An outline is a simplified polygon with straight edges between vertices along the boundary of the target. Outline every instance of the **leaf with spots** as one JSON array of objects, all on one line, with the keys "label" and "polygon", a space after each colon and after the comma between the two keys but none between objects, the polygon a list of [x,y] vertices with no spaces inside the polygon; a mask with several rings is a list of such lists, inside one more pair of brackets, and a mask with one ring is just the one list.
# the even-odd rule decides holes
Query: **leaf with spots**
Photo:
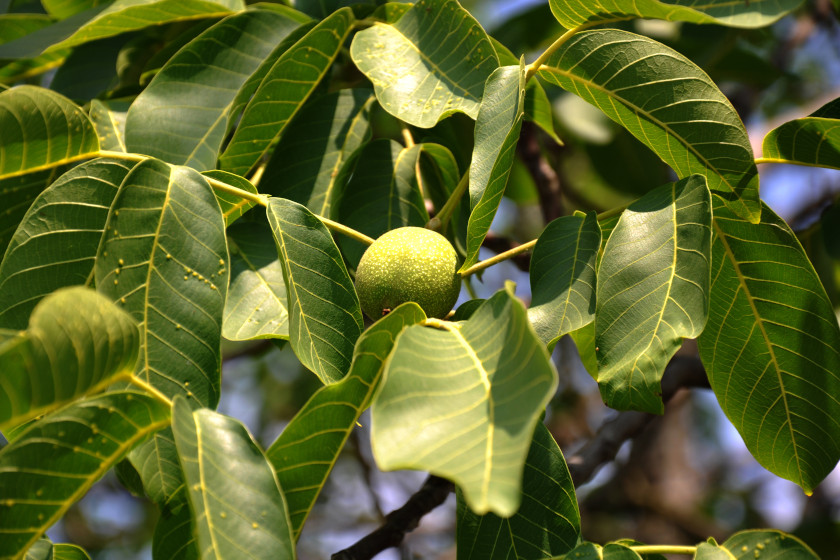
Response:
[{"label": "leaf with spots", "polygon": [[224,223],[215,195],[205,179],[198,172],[186,167],[174,167],[157,160],[150,159],[137,164],[125,179],[110,212],[95,264],[96,288],[117,302],[134,317],[140,327],[140,352],[135,375],[167,395],[183,394],[206,406],[215,406],[219,399],[221,362],[220,349],[222,315],[228,283],[229,271]]},{"label": "leaf with spots", "polygon": [[835,99],[808,116],[785,123],[769,132],[763,140],[763,158],[769,161],[840,169],[840,99]]},{"label": "leaf with spots", "polygon": [[776,530],[749,530],[739,532],[733,535],[722,544],[715,543],[711,538],[709,542],[699,544],[694,560],[760,560],[764,558],[780,560],[819,560],[818,556],[803,542],[793,535]]},{"label": "leaf with spots", "polygon": [[[583,542],[561,558],[573,558],[577,560],[642,560],[642,556],[637,553],[626,545],[618,543],[609,543],[603,546],[589,542]],[[556,559],[561,557],[554,557]]]},{"label": "leaf with spots", "polygon": [[775,474],[799,484],[808,494],[836,465],[840,456],[840,331],[833,308],[817,274],[794,234],[784,221],[764,205],[760,224],[751,224],[735,215],[715,199],[711,269],[712,278],[708,324],[698,340],[700,354],[712,388],[724,412],[743,438],[747,447],[760,464]]},{"label": "leaf with spots", "polygon": [[137,357],[139,342],[139,335],[131,317],[103,296],[88,288],[73,287],[57,291],[45,298],[35,307],[26,330],[0,343],[0,430],[15,426],[82,396],[103,390],[117,380],[130,377]]},{"label": "leaf with spots", "polygon": [[426,318],[419,306],[410,302],[396,308],[365,331],[358,340],[354,350],[352,365],[347,376],[339,382],[319,389],[295,416],[268,450],[267,455],[274,468],[289,505],[293,534],[297,538],[346,441],[362,413],[368,406],[371,398],[378,385],[385,361],[392,349],[396,338],[407,326],[422,322]]},{"label": "leaf with spots", "polygon": [[275,46],[299,26],[299,22],[274,11],[252,10],[227,17],[200,34],[171,57],[132,104],[126,121],[126,141],[129,151],[147,154],[173,164],[184,165],[203,171],[215,168],[217,159],[227,132],[233,103],[241,87],[271,53]]},{"label": "leaf with spots", "polygon": [[12,238],[0,267],[0,326],[17,329],[25,329],[33,308],[45,296],[62,287],[92,284],[94,261],[110,208],[115,198],[120,185],[135,163],[115,160],[97,159],[77,166],[64,174],[39,195],[26,213]]},{"label": "leaf with spots", "polygon": [[350,367],[354,346],[363,329],[363,322],[359,300],[340,253],[330,233],[320,220],[301,204],[281,198],[271,198],[266,212],[280,257],[287,294],[287,308],[289,312],[289,339],[293,350],[303,365],[312,371],[326,384],[334,383],[345,376]]},{"label": "leaf with spots", "polygon": [[3,537],[0,541],[0,558],[19,558],[33,544],[112,467],[133,447],[153,433],[169,424],[169,406],[145,394],[121,392],[101,395],[77,402],[54,412],[33,423],[11,443],[0,450],[0,486],[3,490],[3,498],[0,502],[0,525],[3,529]]},{"label": "leaf with spots", "polygon": [[761,213],[758,192],[758,175],[746,129],[734,107],[705,72],[679,53],[652,39],[617,29],[602,29],[577,33],[549,57],[538,74],[549,82],[579,96],[597,107],[652,150],[682,178],[695,174],[705,175],[710,190],[724,199],[731,210],[744,219],[757,222]]},{"label": "leaf with spots", "polygon": [[[213,189],[222,212],[226,227],[228,227],[236,221],[249,210],[256,206],[256,202],[241,197],[241,196],[224,191],[220,189]],[[225,171],[212,169],[207,171],[201,172],[203,176],[211,178],[246,192],[254,194],[258,194],[258,190],[251,182],[244,178],[234,174]]]},{"label": "leaf with spots", "polygon": [[225,306],[222,335],[229,340],[250,340],[264,338],[289,339],[289,316],[287,308],[287,292],[283,277],[283,271],[271,230],[263,221],[235,224],[228,231],[228,242],[230,253],[231,281]]},{"label": "leaf with spots", "polygon": [[130,105],[125,101],[104,101],[94,98],[90,103],[90,109],[89,116],[98,136],[101,149],[111,151],[126,152],[125,139],[125,126],[127,115]]},{"label": "leaf with spots", "polygon": [[486,80],[499,65],[498,58],[491,42],[479,23],[455,0],[420,0],[393,24],[379,23],[357,33],[351,45],[351,56],[358,67],[373,83],[377,98],[384,109],[399,119],[418,127],[429,128],[445,117],[455,112],[462,112],[476,119]]},{"label": "leaf with spots", "polygon": [[207,409],[192,411],[188,402],[183,397],[176,397],[172,409],[172,426],[186,482],[198,546],[202,558],[266,558],[275,557],[291,559],[296,558],[286,502],[271,465],[244,426],[238,421]]},{"label": "leaf with spots", "polygon": [[3,132],[3,140],[0,144],[0,179],[21,175],[94,156],[99,151],[99,141],[95,130],[87,115],[77,106],[64,96],[41,87],[23,85],[0,92],[0,128]]},{"label": "leaf with spots", "polygon": [[460,487],[471,510],[480,515],[491,512],[501,517],[510,517],[520,507],[523,470],[535,427],[557,385],[557,375],[547,351],[530,326],[524,306],[507,290],[502,290],[484,302],[466,322],[457,324],[433,319],[427,326],[412,325],[401,333],[387,362],[381,383],[372,405],[372,447],[377,463],[382,470],[414,469],[427,471],[450,480]]},{"label": "leaf with spots", "polygon": [[534,558],[543,558],[553,555],[562,555],[574,548],[580,537],[580,517],[573,483],[562,453],[552,435],[541,422],[536,427],[525,464],[522,487],[522,504],[514,515],[506,519],[490,513],[480,516],[471,511],[459,492],[457,504],[457,520],[456,539],[459,558],[463,560],[500,560]]},{"label": "leaf with spots", "polygon": [[595,344],[598,349],[598,381],[602,396],[609,407],[621,410],[632,409],[662,414],[660,381],[668,362],[686,338],[698,337],[705,326],[710,297],[711,198],[703,176],[695,175],[685,179],[659,187],[632,204],[624,211],[606,243],[597,274],[595,321]]},{"label": "leaf with spots", "polygon": [[221,169],[245,176],[266,152],[310,96],[334,61],[353,27],[354,19],[352,11],[348,8],[342,8],[323,20],[281,55],[268,71],[245,109],[240,122],[219,161]]}]

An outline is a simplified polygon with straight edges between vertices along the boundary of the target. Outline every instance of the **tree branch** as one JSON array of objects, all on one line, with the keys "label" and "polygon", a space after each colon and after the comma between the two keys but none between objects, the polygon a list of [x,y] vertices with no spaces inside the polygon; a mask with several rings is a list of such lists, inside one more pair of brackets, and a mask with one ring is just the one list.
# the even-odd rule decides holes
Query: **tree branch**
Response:
[{"label": "tree branch", "polygon": [[559,176],[544,157],[538,139],[538,128],[531,122],[525,121],[522,125],[520,140],[517,145],[517,152],[531,175],[538,190],[543,217],[546,224],[563,214],[563,206],[561,196],[561,188]]}]

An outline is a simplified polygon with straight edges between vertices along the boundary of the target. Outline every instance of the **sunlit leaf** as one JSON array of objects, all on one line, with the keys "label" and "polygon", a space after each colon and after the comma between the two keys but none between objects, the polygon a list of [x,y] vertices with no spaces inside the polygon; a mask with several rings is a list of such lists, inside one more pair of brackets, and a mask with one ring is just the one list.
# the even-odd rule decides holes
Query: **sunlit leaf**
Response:
[{"label": "sunlit leaf", "polygon": [[625,210],[606,243],[598,270],[595,333],[598,361],[598,380],[602,396],[610,408],[633,409],[657,413],[663,412],[660,381],[668,362],[686,338],[696,338],[704,329],[709,304],[711,227],[711,199],[703,177],[697,175],[654,189]]},{"label": "sunlit leaf", "polygon": [[93,126],[85,113],[68,99],[54,92],[40,87],[24,85],[0,92],[0,128],[3,132],[3,140],[0,146],[0,178],[11,175],[18,175],[93,156],[99,151],[99,142]]},{"label": "sunlit leaf", "polygon": [[282,198],[271,198],[267,210],[267,216],[279,251],[287,293],[289,316],[289,338],[292,348],[304,366],[310,369],[326,384],[333,383],[344,377],[350,367],[354,345],[363,328],[363,321],[358,298],[341,256],[330,233],[320,220],[302,205]]},{"label": "sunlit leaf", "polygon": [[326,18],[280,56],[265,76],[245,109],[240,122],[228,146],[220,158],[220,168],[244,176],[251,169],[279,135],[292,117],[296,114],[326,73],[353,27],[354,18],[350,8],[343,8]]},{"label": "sunlit leaf", "polygon": [[573,558],[576,560],[642,560],[642,556],[623,544],[611,543],[602,546],[589,542],[583,542],[565,555],[552,557],[552,560],[567,560]]},{"label": "sunlit leaf", "polygon": [[528,316],[539,338],[550,348],[562,336],[577,330],[594,320],[595,312],[596,261],[601,241],[601,233],[594,212],[587,215],[579,214],[562,217],[551,222],[542,232],[533,251],[530,267],[532,298]]},{"label": "sunlit leaf", "polygon": [[[249,210],[255,206],[256,202],[222,190],[214,190],[218,202],[222,212],[226,227],[231,225]],[[253,194],[257,194],[258,190],[251,182],[244,178],[234,174],[220,170],[212,169],[201,173],[206,177],[212,178],[239,189]]]},{"label": "sunlit leaf", "polygon": [[758,176],[746,130],[739,116],[726,97],[703,71],[692,62],[675,51],[651,39],[620,30],[605,29],[578,33],[551,55],[540,73],[546,80],[580,96],[597,107],[650,148],[682,178],[695,173],[706,176],[709,189],[723,198],[731,210],[743,218],[755,222],[759,220]]},{"label": "sunlit leaf", "polygon": [[702,543],[698,546],[695,560],[759,560],[763,558],[768,558],[780,560],[818,560],[819,558],[807,545],[795,536],[775,530],[749,530],[739,532],[733,535],[722,544]]},{"label": "sunlit leaf", "polygon": [[289,199],[304,205],[316,214],[330,218],[335,216],[335,204],[341,194],[342,180],[341,168],[349,158],[371,136],[370,111],[374,99],[369,89],[344,89],[323,96],[306,105],[286,130],[266,167],[260,184],[265,193]]},{"label": "sunlit leaf", "polygon": [[840,100],[833,100],[807,117],[788,122],[770,131],[763,140],[763,158],[778,162],[840,169]]},{"label": "sunlit leaf", "polygon": [[398,335],[408,326],[427,319],[418,305],[409,302],[395,309],[364,332],[358,340],[354,350],[353,361],[348,375],[339,382],[319,389],[297,414],[267,451],[267,456],[275,469],[289,506],[293,534],[297,537],[348,437],[362,413],[366,409],[377,386],[386,360]]},{"label": "sunlit leaf", "polygon": [[473,118],[477,117],[486,79],[499,65],[496,53],[486,34],[477,21],[454,0],[420,0],[394,24],[378,23],[356,34],[351,45],[351,55],[356,65],[373,83],[377,98],[385,110],[407,123],[424,128],[432,127],[441,119],[454,112],[463,112]]},{"label": "sunlit leaf", "polygon": [[466,270],[477,261],[480,248],[493,220],[504,192],[513,162],[524,113],[525,63],[521,63],[517,66],[507,66],[496,69],[488,79],[475,126],[475,142],[469,174],[470,215],[467,233],[467,244],[466,257],[460,270]]},{"label": "sunlit leaf", "polygon": [[65,173],[38,197],[27,212],[9,245],[5,257],[0,265],[0,326],[18,329],[25,328],[32,309],[45,296],[62,287],[92,283],[94,261],[110,207],[123,180],[135,163],[100,159],[80,165]]},{"label": "sunlit leaf", "polygon": [[492,514],[480,516],[471,511],[459,494],[457,508],[457,523],[456,538],[459,560],[499,560],[537,558],[563,554],[574,548],[580,537],[580,518],[573,484],[562,453],[550,432],[543,424],[538,422],[525,464],[522,486],[523,501],[519,509],[512,517],[505,519]]},{"label": "sunlit leaf", "polygon": [[470,508],[479,515],[490,512],[508,518],[516,512],[522,499],[521,486],[523,468],[535,426],[557,384],[557,375],[546,350],[531,328],[524,307],[509,291],[502,290],[481,305],[468,321],[460,324],[434,321],[435,327],[417,325],[408,327],[398,338],[387,364],[381,385],[372,405],[372,446],[377,463],[383,471],[406,468],[424,470],[451,480],[460,487]]},{"label": "sunlit leaf", "polygon": [[834,468],[840,457],[840,331],[832,306],[816,273],[790,228],[765,205],[760,224],[754,225],[740,219],[716,201],[713,226],[712,279],[708,324],[698,340],[700,354],[711,385],[722,408],[760,464],[775,474],[799,484],[808,493]]},{"label": "sunlit leaf", "polygon": [[128,113],[126,141],[129,151],[151,155],[169,163],[189,166],[201,171],[215,168],[218,155],[227,132],[232,104],[243,84],[278,43],[301,24],[272,11],[253,10],[227,17],[202,33],[170,58],[132,105]]},{"label": "sunlit leaf", "polygon": [[116,301],[133,316],[141,328],[141,354],[135,374],[167,395],[183,394],[206,406],[215,406],[219,399],[221,358],[219,349],[223,306],[228,284],[229,272],[224,224],[215,195],[203,177],[191,168],[170,166],[157,160],[150,159],[137,164],[125,179],[109,215],[104,236],[96,258],[95,273],[97,289]]},{"label": "sunlit leaf", "polygon": [[250,340],[262,338],[289,338],[289,314],[287,308],[287,297],[282,268],[271,229],[262,222],[238,224],[228,229],[228,240],[231,268],[231,278],[229,291],[225,306],[222,335],[229,340]]},{"label": "sunlit leaf", "polygon": [[75,287],[60,290],[45,298],[33,311],[27,330],[0,345],[0,370],[3,374],[0,380],[0,429],[13,426],[51,410],[73,399],[102,390],[119,378],[127,378],[133,370],[139,346],[138,332],[131,318],[106,298],[89,289]]},{"label": "sunlit leaf", "polygon": [[74,545],[61,543],[57,543],[53,545],[52,560],[90,560],[90,556],[80,547]]},{"label": "sunlit leaf", "polygon": [[700,3],[690,0],[608,0],[595,3],[587,0],[549,0],[552,12],[561,24],[568,29],[584,24],[594,24],[618,20],[640,18],[648,18],[695,23],[715,24],[748,28],[762,27],[771,24],[799,6],[803,0],[753,0],[749,1],[711,0]]},{"label": "sunlit leaf", "polygon": [[97,481],[135,445],[169,423],[169,407],[147,395],[126,392],[106,394],[76,403],[55,412],[34,423],[14,441],[0,450],[0,485],[3,489],[3,500],[0,504],[0,525],[3,529],[3,537],[0,541],[0,557],[15,557],[27,549]]}]

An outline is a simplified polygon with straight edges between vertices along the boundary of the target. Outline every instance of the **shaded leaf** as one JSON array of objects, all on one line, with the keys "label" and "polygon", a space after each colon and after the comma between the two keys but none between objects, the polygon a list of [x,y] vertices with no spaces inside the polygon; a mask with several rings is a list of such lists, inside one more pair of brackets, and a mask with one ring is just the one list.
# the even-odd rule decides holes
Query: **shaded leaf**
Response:
[{"label": "shaded leaf", "polygon": [[807,117],[788,122],[770,131],[763,140],[763,158],[782,163],[808,165],[840,169],[840,100],[833,100]]},{"label": "shaded leaf", "polygon": [[74,47],[69,54],[57,69],[49,83],[49,89],[79,102],[88,101],[108,90],[115,88],[119,83],[117,72],[118,60],[125,46],[131,42],[128,36],[122,35],[102,39]]},{"label": "shaded leaf", "polygon": [[137,164],[125,179],[109,215],[104,236],[96,258],[95,271],[97,289],[111,297],[132,315],[139,325],[141,334],[141,354],[135,374],[167,395],[183,394],[206,406],[215,406],[219,399],[221,358],[219,349],[223,308],[229,275],[224,223],[214,193],[202,176],[190,168],[170,166],[157,160],[150,159]]},{"label": "shaded leaf", "polygon": [[562,217],[554,220],[542,232],[535,245],[530,264],[530,280],[532,291],[532,299],[528,317],[538,336],[548,347],[552,347],[561,336],[576,331],[594,320],[595,310],[596,261],[601,241],[601,234],[595,213]]},{"label": "shaded leaf", "polygon": [[620,30],[605,29],[578,33],[551,55],[539,74],[548,81],[576,94],[597,107],[650,148],[682,178],[695,173],[705,175],[710,190],[722,197],[734,213],[753,222],[759,220],[758,176],[746,130],[739,116],[726,97],[699,67],[675,51],[651,39]]},{"label": "shaded leaf", "polygon": [[275,46],[300,24],[273,11],[252,10],[230,16],[210,27],[172,56],[133,103],[128,113],[126,141],[129,151],[147,154],[173,164],[185,165],[201,171],[215,168],[217,158],[228,129],[231,108],[239,90]]},{"label": "shaded leaf", "polygon": [[90,560],[89,556],[82,548],[75,545],[60,543],[53,544],[53,552],[52,560]]},{"label": "shaded leaf", "polygon": [[477,262],[479,250],[490,227],[504,192],[513,162],[524,112],[525,67],[522,61],[518,66],[507,66],[496,69],[488,79],[475,127],[475,142],[469,174],[470,215],[467,233],[467,244],[466,257],[461,267],[462,272]]},{"label": "shaded leaf", "polygon": [[642,560],[642,557],[630,548],[622,544],[614,543],[609,543],[603,546],[598,545],[590,542],[584,542],[579,545],[562,557],[558,556],[553,560],[561,560],[571,558],[578,560]]},{"label": "shaded leaf", "polygon": [[286,198],[304,205],[316,214],[330,218],[335,214],[335,206],[341,194],[343,174],[339,171],[354,152],[371,137],[370,110],[374,100],[369,89],[344,89],[323,96],[304,106],[281,138],[262,176],[261,184],[267,194]]},{"label": "shaded leaf", "polygon": [[[429,219],[424,200],[417,181],[416,168],[421,148],[418,144],[410,148],[405,148],[395,140],[381,139],[369,143],[362,150],[356,165],[356,169],[347,186],[338,213],[338,221],[375,239],[387,231],[406,226],[423,227]],[[338,239],[344,256],[354,269],[367,247],[359,241],[343,236]]]},{"label": "shaded leaf", "polygon": [[[157,560],[199,560],[200,556],[195,530],[193,515],[188,501],[186,485],[182,485],[176,495],[161,508],[161,515],[156,525],[152,543],[152,557]],[[176,465],[179,470],[181,465]]]},{"label": "shaded leaf", "polygon": [[49,15],[57,19],[64,19],[85,10],[98,5],[107,3],[106,0],[41,0],[41,3]]},{"label": "shaded leaf", "polygon": [[[28,58],[8,61],[0,64],[0,82],[13,84],[38,75],[56,66],[69,53],[63,49],[62,51],[41,55],[35,52]],[[0,27],[3,31],[0,35],[0,44],[8,43],[16,39],[21,39],[32,33],[49,26],[54,22],[50,17],[44,14],[24,13],[11,13],[0,15]]]},{"label": "shaded leaf", "polygon": [[776,21],[799,6],[803,0],[756,0],[740,2],[733,2],[729,0],[712,0],[701,3],[685,0],[612,0],[595,3],[585,0],[550,0],[551,10],[559,22],[568,29],[584,24],[593,24],[618,20],[640,18],[648,18],[695,23],[715,24],[747,28],[763,27]]},{"label": "shaded leaf", "polygon": [[460,487],[470,508],[479,515],[490,512],[509,518],[520,506],[522,473],[534,428],[557,384],[557,376],[548,354],[528,323],[524,306],[504,289],[485,301],[469,320],[460,324],[437,321],[429,323],[441,329],[417,325],[409,327],[400,335],[388,360],[383,379],[372,406],[372,446],[377,463],[383,471],[405,468],[424,470],[451,480]]},{"label": "shaded leaf", "polygon": [[222,335],[229,340],[250,340],[262,338],[289,338],[289,316],[287,308],[287,297],[282,268],[271,229],[263,222],[237,224],[228,230],[228,242],[230,253],[231,278],[228,296],[225,306]]},{"label": "shaded leaf", "polygon": [[[453,193],[461,179],[458,163],[455,157],[447,147],[436,143],[426,142],[421,145],[420,159],[418,165],[424,196],[432,201],[434,207],[439,212]],[[469,218],[469,206],[468,201],[463,195],[455,208],[447,225],[442,232],[450,241],[458,254],[462,259],[466,252],[466,237]]]},{"label": "shaded leaf", "polygon": [[13,442],[0,450],[0,485],[4,490],[4,499],[0,507],[0,524],[4,529],[4,536],[0,541],[0,557],[13,557],[23,552],[33,543],[78,500],[82,497],[93,484],[113,466],[135,445],[169,423],[169,407],[149,396],[126,392],[105,394],[76,403],[55,412],[34,423]]},{"label": "shaded leaf", "polygon": [[267,455],[276,472],[289,506],[293,535],[297,538],[346,441],[377,387],[386,359],[390,353],[396,338],[407,326],[419,323],[427,318],[420,308],[411,301],[396,308],[365,331],[358,340],[354,349],[352,365],[346,377],[337,383],[320,388],[295,416],[267,451]]},{"label": "shaded leaf", "polygon": [[64,166],[59,167],[4,179],[0,179],[0,197],[4,201],[4,206],[0,207],[0,253],[5,252],[15,231],[31,205],[38,195],[64,171]]},{"label": "shaded leaf", "polygon": [[126,152],[125,137],[125,126],[126,118],[130,103],[123,101],[102,101],[94,98],[90,104],[90,119],[93,124],[98,136],[101,149],[112,151]]},{"label": "shaded leaf", "polygon": [[553,555],[564,554],[575,547],[580,537],[580,518],[573,484],[562,453],[550,432],[541,422],[536,427],[525,464],[522,486],[522,505],[512,517],[504,519],[492,514],[480,516],[472,512],[459,494],[457,505],[457,523],[456,538],[459,560],[494,560],[547,558]]},{"label": "shaded leaf", "polygon": [[343,8],[323,20],[280,56],[265,76],[245,109],[238,127],[219,161],[220,168],[244,176],[259,160],[308,98],[331,65],[353,27],[354,17],[350,8]]},{"label": "shaded leaf", "polygon": [[822,284],[793,233],[784,221],[764,205],[761,224],[753,225],[736,216],[715,200],[713,231],[712,278],[708,324],[698,340],[700,354],[711,385],[722,408],[760,464],[778,476],[791,480],[809,492],[834,468],[840,456],[840,327]]},{"label": "shaded leaf", "polygon": [[130,377],[137,357],[139,341],[137,330],[131,318],[106,298],[89,289],[75,287],[61,290],[46,297],[33,311],[27,331],[0,344],[0,362],[3,375],[0,381],[0,429],[11,427],[49,411],[70,400],[102,390],[119,378]]},{"label": "shaded leaf", "polygon": [[99,150],[98,138],[92,124],[85,113],[68,99],[54,92],[40,87],[24,85],[0,92],[0,128],[3,132],[3,141],[0,145],[0,176],[18,175],[81,159],[85,157],[93,157]]},{"label": "shaded leaf", "polygon": [[270,464],[245,427],[238,421],[207,409],[200,409],[193,412],[185,399],[179,396],[175,398],[172,410],[172,426],[186,481],[199,549],[203,558],[295,558],[294,542],[292,537],[286,503]]},{"label": "shaded leaf", "polygon": [[423,128],[431,127],[444,117],[455,112],[463,112],[473,118],[477,117],[486,80],[499,64],[495,50],[478,22],[455,0],[420,0],[394,24],[378,23],[357,33],[351,45],[351,55],[354,62],[373,84],[377,98],[384,109],[402,121]]},{"label": "shaded leaf", "polygon": [[326,384],[335,382],[344,377],[350,366],[354,345],[363,328],[363,321],[358,298],[341,256],[329,232],[322,222],[301,204],[279,198],[271,198],[267,210],[268,219],[279,251],[287,293],[289,316],[289,338],[292,348],[304,366],[311,370]]},{"label": "shaded leaf", "polygon": [[132,450],[129,455],[129,460],[140,476],[145,493],[152,501],[164,510],[169,507],[179,492],[183,489],[184,481],[171,428],[166,428],[154,434],[151,439]]},{"label": "shaded leaf", "polygon": [[32,309],[45,296],[62,287],[92,283],[94,261],[110,207],[123,180],[136,163],[102,159],[98,159],[80,165],[67,172],[40,194],[27,212],[9,244],[6,255],[0,266],[0,325],[8,328],[21,329],[26,327]]},{"label": "shaded leaf", "polygon": [[595,325],[595,341],[597,349],[599,387],[607,405],[618,410],[629,409],[663,413],[660,380],[668,362],[686,338],[696,337],[704,330],[710,298],[711,201],[704,177],[696,175],[655,189],[631,205],[624,211],[606,243],[598,270]]},{"label": "shaded leaf", "polygon": [[[213,189],[222,212],[226,227],[231,225],[249,210],[255,206],[256,202],[241,197],[235,194],[229,193],[219,189]],[[202,172],[202,175],[217,180],[244,191],[254,194],[258,194],[258,190],[251,182],[244,178],[225,171],[212,169],[207,171]]]}]

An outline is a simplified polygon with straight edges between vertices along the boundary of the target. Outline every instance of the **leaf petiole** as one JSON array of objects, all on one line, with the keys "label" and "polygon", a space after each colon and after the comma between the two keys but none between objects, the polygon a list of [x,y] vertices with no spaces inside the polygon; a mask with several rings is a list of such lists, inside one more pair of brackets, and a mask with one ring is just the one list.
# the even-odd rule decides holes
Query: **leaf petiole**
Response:
[{"label": "leaf petiole", "polygon": [[142,389],[165,404],[171,407],[172,405],[172,400],[150,384],[134,375],[132,375],[127,378],[132,384]]},{"label": "leaf petiole", "polygon": [[534,239],[518,246],[498,254],[490,258],[479,262],[460,273],[462,277],[466,277],[498,263],[511,258],[519,254],[531,250],[535,245],[538,239]]},{"label": "leaf petiole", "polygon": [[602,20],[579,25],[565,32],[556,40],[532,63],[527,66],[525,78],[526,82],[531,79],[551,55],[573,36],[579,32],[594,26],[623,20],[621,18],[617,18],[612,20]]},{"label": "leaf petiole", "polygon": [[426,227],[438,231],[443,230],[451,217],[452,213],[469,186],[469,170],[461,178],[458,184],[444,205],[433,219],[427,223]]},{"label": "leaf petiole", "polygon": [[653,554],[664,554],[695,555],[697,550],[696,546],[663,545],[662,545],[642,545],[638,546],[630,546],[629,548],[640,555]]}]

